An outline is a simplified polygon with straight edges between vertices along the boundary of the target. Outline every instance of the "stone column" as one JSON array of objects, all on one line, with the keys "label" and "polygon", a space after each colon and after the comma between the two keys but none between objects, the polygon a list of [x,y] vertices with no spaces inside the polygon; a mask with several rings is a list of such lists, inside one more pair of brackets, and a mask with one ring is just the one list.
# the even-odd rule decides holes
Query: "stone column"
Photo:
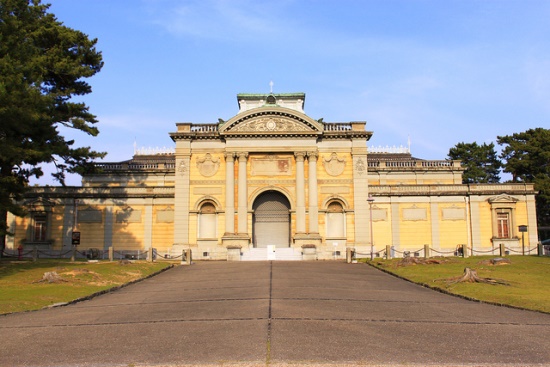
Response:
[{"label": "stone column", "polygon": [[317,179],[317,158],[318,156],[316,152],[308,152],[309,168],[308,186],[309,198],[309,233],[319,233],[318,222],[318,202]]},{"label": "stone column", "polygon": [[235,210],[234,185],[235,181],[234,174],[234,153],[230,152],[225,152],[226,162],[226,184],[225,182],[226,190],[225,221],[225,234],[233,234],[235,231],[235,223],[234,218]]},{"label": "stone column", "polygon": [[248,153],[242,152],[238,154],[238,159],[239,163],[238,172],[238,232],[243,234],[248,233],[247,226],[247,173],[246,169]]},{"label": "stone column", "polygon": [[296,233],[298,234],[306,232],[305,203],[305,187],[304,166],[304,162],[305,152],[295,152],[296,162]]}]

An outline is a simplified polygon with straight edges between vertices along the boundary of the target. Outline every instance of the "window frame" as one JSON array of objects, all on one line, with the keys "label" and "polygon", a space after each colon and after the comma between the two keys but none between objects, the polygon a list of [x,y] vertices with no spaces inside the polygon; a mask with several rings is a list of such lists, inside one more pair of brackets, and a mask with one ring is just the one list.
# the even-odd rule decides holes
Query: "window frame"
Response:
[{"label": "window frame", "polygon": [[[346,212],[344,204],[339,200],[332,200],[327,203],[326,208],[326,239],[338,239],[347,238],[347,227]],[[334,210],[335,206],[338,206],[338,210]],[[334,233],[337,231],[339,233]]]},{"label": "window frame", "polygon": [[[197,239],[200,240],[217,239],[218,227],[218,214],[215,203],[208,201],[204,201],[200,206],[197,215]],[[208,226],[212,226],[211,228]]]}]

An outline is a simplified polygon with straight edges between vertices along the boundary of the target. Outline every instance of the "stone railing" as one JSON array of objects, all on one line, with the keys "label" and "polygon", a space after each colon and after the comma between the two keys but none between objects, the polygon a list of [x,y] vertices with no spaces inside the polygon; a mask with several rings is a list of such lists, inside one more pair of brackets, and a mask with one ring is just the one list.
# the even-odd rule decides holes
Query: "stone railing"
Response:
[{"label": "stone railing", "polygon": [[150,156],[159,155],[170,155],[175,153],[175,148],[173,147],[142,147],[140,148],[135,148],[134,151],[134,155],[146,155]]},{"label": "stone railing", "polygon": [[327,131],[351,131],[352,129],[352,124],[350,123],[324,123],[324,130]]},{"label": "stone railing", "polygon": [[97,163],[96,166],[100,169],[104,171],[116,171],[139,170],[171,170],[175,169],[175,161],[165,161],[161,160],[157,161],[152,160],[150,161],[144,161],[117,163]]},{"label": "stone railing", "polygon": [[471,194],[495,194],[499,193],[516,194],[534,194],[535,192],[533,184],[469,184],[455,185],[452,184],[448,185],[369,185],[369,192],[375,195],[387,196],[394,195],[431,195],[454,194],[466,195]]},{"label": "stone railing", "polygon": [[127,164],[117,163],[96,163],[96,167],[97,167],[103,170],[120,170],[127,169]]},{"label": "stone railing", "polygon": [[411,148],[400,145],[402,146],[370,146],[370,145],[367,147],[368,153],[374,153],[372,154],[379,153],[400,154],[408,154],[410,153],[410,149]]},{"label": "stone railing", "polygon": [[191,132],[200,133],[207,133],[218,132],[218,125],[216,124],[192,124],[191,127]]},{"label": "stone railing", "polygon": [[368,160],[367,166],[372,168],[379,169],[419,168],[455,168],[459,169],[461,166],[460,161],[438,160]]}]

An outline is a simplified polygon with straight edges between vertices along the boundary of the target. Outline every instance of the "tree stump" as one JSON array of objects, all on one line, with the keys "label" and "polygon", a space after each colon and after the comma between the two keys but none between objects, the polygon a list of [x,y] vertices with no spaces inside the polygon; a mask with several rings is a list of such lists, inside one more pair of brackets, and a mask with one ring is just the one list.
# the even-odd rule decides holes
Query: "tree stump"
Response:
[{"label": "tree stump", "polygon": [[510,285],[509,283],[501,279],[486,278],[482,278],[478,276],[476,269],[466,268],[465,267],[463,275],[454,278],[444,279],[448,284],[465,283],[463,282],[470,283],[481,283],[495,285]]}]

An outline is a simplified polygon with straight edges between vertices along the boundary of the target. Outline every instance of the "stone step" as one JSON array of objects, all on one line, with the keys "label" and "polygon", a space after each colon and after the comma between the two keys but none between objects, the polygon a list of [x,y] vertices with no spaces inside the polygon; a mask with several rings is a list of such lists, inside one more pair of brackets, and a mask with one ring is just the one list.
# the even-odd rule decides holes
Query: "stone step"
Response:
[{"label": "stone step", "polygon": [[267,248],[253,248],[248,251],[243,253],[241,260],[244,261],[260,261],[275,260],[294,261],[298,261],[302,260],[302,256],[301,251],[298,251],[292,248],[276,248],[270,253]]}]

